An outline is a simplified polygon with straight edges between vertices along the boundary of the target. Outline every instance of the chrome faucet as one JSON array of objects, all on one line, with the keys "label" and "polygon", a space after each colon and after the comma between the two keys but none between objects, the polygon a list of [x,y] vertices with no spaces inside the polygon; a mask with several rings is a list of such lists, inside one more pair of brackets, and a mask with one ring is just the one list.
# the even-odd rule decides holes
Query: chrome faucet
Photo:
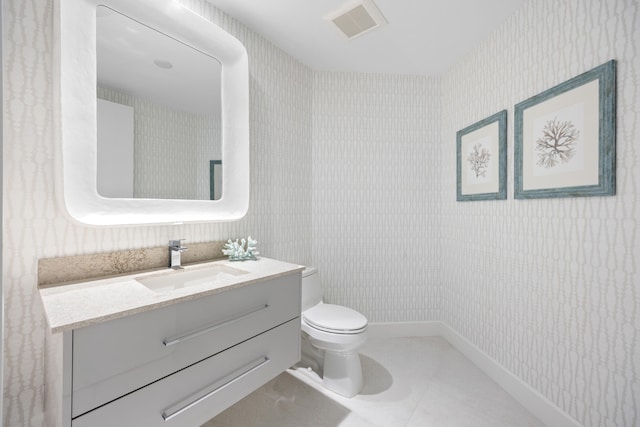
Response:
[{"label": "chrome faucet", "polygon": [[182,242],[186,239],[178,239],[176,240],[169,240],[169,254],[170,262],[169,267],[173,269],[182,269],[181,262],[181,253],[187,251],[189,248],[182,246]]}]

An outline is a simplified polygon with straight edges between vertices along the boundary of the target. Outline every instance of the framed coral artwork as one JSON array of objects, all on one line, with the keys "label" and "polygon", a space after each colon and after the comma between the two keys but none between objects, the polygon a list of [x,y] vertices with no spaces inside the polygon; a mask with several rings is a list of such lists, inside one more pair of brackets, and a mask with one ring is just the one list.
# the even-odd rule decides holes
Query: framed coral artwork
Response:
[{"label": "framed coral artwork", "polygon": [[606,196],[615,194],[615,78],[616,62],[612,60],[520,103],[515,106],[514,171],[514,195],[515,199],[587,196]]},{"label": "framed coral artwork", "polygon": [[487,200],[498,199],[506,199],[506,139],[507,111],[503,110],[485,119],[471,125],[457,132],[457,201]]}]

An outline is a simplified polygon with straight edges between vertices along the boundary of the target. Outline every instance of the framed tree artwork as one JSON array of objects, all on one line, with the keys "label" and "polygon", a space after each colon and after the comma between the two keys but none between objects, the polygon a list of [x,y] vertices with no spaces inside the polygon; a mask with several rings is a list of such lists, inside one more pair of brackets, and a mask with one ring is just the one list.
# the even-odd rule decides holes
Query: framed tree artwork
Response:
[{"label": "framed tree artwork", "polygon": [[457,201],[489,200],[496,199],[506,199],[506,139],[507,111],[503,110],[485,119],[471,125],[457,132]]},{"label": "framed tree artwork", "polygon": [[514,195],[515,199],[587,196],[606,196],[615,194],[615,78],[616,62],[612,60],[520,103],[515,106]]}]

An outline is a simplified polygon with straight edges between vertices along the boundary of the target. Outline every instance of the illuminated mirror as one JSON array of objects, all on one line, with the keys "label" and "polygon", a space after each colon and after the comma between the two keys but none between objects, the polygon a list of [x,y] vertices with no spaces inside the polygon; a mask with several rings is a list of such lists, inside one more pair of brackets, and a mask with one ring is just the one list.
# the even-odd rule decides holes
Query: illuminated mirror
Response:
[{"label": "illuminated mirror", "polygon": [[[238,40],[214,24],[171,0],[65,0],[58,2],[60,40],[62,167],[64,201],[71,216],[81,222],[94,225],[120,225],[234,220],[243,216],[248,208],[249,186],[248,71],[246,50]],[[130,137],[133,156],[127,156],[114,148],[107,137],[107,144],[98,144],[98,132],[126,131],[133,121],[133,135],[111,135],[111,141],[119,142]],[[98,112],[103,110],[124,108],[123,116],[134,118],[108,124]],[[111,191],[117,179],[130,174],[134,177],[124,181],[133,182],[130,192]],[[118,173],[131,164],[132,172]],[[221,162],[214,169],[212,162]]]}]

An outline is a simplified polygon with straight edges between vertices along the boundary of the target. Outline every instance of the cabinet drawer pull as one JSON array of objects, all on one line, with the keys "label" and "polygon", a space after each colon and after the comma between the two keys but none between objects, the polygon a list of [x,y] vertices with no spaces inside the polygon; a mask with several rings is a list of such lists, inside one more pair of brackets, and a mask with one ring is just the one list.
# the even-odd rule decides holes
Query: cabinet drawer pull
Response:
[{"label": "cabinet drawer pull", "polygon": [[268,308],[268,303],[260,306],[252,308],[244,312],[225,319],[219,323],[202,327],[188,332],[181,335],[171,337],[163,339],[163,344],[166,346],[170,346],[181,342],[213,331],[217,329],[231,324],[254,315]]},{"label": "cabinet drawer pull", "polygon": [[[269,362],[269,358],[265,356],[261,357],[244,366],[210,385],[202,389],[175,405],[163,411],[162,415],[163,421],[169,421],[183,412],[193,407],[215,393],[219,391],[238,380],[248,375],[258,369],[262,366]],[[183,404],[185,401],[190,403]]]}]

